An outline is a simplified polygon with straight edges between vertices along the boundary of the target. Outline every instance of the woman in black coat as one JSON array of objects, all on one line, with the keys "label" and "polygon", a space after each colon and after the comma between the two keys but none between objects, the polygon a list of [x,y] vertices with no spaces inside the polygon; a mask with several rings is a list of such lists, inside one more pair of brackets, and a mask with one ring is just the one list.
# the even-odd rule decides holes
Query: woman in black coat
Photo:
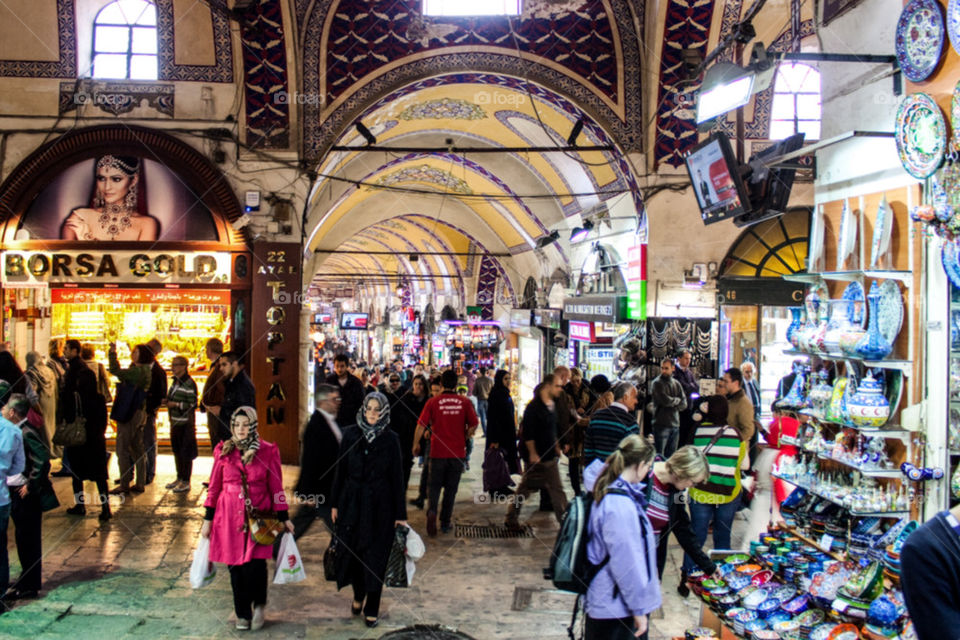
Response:
[{"label": "woman in black coat", "polygon": [[354,598],[350,613],[357,615],[363,612],[368,628],[377,625],[383,585],[396,526],[407,524],[401,450],[398,435],[388,428],[390,411],[387,398],[378,391],[365,396],[357,418],[357,424],[344,430],[340,448],[341,454],[334,483],[332,516],[340,549],[336,557],[336,579],[338,590],[349,584],[353,585]]},{"label": "woman in black coat", "polygon": [[516,415],[514,404],[509,389],[511,375],[508,371],[500,369],[496,372],[493,386],[488,397],[487,422],[488,423],[486,446],[496,445],[503,450],[511,474],[517,474],[521,472],[519,465],[517,442]]},{"label": "woman in black coat", "polygon": [[77,504],[67,510],[68,515],[86,515],[83,485],[84,480],[94,481],[97,487],[101,508],[99,518],[102,522],[111,518],[107,487],[107,452],[105,438],[107,423],[107,412],[105,400],[98,390],[95,373],[78,357],[69,359],[60,406],[61,418],[68,422],[72,421],[76,413],[76,398],[79,398],[81,415],[85,418],[86,441],[80,446],[66,448],[65,452],[72,474],[73,490]]},{"label": "woman in black coat", "polygon": [[403,394],[391,410],[390,428],[399,436],[403,465],[404,487],[404,494],[406,493],[413,464],[413,441],[419,417],[428,399],[428,387],[426,379],[422,374],[413,378],[411,388]]}]

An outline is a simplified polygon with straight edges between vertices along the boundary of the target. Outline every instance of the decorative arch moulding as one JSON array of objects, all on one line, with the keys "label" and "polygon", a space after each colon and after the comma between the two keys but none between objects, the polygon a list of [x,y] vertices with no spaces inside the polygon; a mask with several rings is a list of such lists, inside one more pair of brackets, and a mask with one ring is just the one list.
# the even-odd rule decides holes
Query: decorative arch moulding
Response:
[{"label": "decorative arch moulding", "polygon": [[[155,249],[169,249],[187,245],[199,249],[243,250],[247,248],[243,236],[230,225],[242,216],[240,204],[228,180],[206,157],[189,145],[166,133],[145,127],[105,125],[73,130],[38,148],[14,169],[0,187],[0,236],[5,247],[15,242],[18,247],[52,249],[78,246],[77,241],[61,239],[60,235],[17,241],[16,236],[22,220],[33,219],[35,202],[42,196],[52,198],[51,202],[63,202],[62,192],[50,194],[51,185],[79,185],[84,207],[93,183],[94,160],[105,155],[138,157],[147,195],[151,185],[150,172],[143,168],[148,162],[159,179],[153,188],[164,189],[164,183],[173,185],[186,197],[209,211],[208,238],[199,239],[194,235],[193,220],[182,221],[190,211],[175,208],[178,201],[171,198],[171,210],[165,217],[181,224],[183,239],[163,238],[162,226],[160,239],[149,245]],[[144,241],[113,240],[90,241],[90,247],[102,247],[105,241],[114,249],[143,248]],[[59,217],[65,217],[67,210],[54,221],[40,221],[41,226],[59,228]],[[68,192],[70,199],[76,202],[81,198],[73,192]],[[79,178],[64,178],[71,173]],[[90,166],[77,169],[86,162]]]}]

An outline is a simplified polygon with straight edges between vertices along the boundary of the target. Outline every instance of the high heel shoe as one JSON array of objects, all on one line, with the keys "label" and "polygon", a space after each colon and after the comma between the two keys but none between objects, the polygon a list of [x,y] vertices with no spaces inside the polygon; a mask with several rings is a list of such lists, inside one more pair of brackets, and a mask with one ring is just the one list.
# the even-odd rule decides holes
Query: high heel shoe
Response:
[{"label": "high heel shoe", "polygon": [[363,620],[368,628],[373,628],[377,626],[379,622],[378,618],[374,617],[374,618],[367,617]]},{"label": "high heel shoe", "polygon": [[351,603],[351,614],[354,616],[359,616],[362,611],[363,604],[362,602],[358,605],[355,603]]}]

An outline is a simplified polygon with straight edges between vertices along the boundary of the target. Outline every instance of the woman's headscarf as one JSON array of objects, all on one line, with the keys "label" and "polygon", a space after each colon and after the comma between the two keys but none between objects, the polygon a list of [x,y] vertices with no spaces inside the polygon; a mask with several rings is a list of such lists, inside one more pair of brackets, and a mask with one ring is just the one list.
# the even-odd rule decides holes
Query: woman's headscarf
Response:
[{"label": "woman's headscarf", "polygon": [[[244,465],[249,464],[252,460],[260,446],[260,438],[257,429],[257,416],[256,411],[253,407],[247,406],[240,406],[233,414],[230,419],[230,425],[232,437],[223,443],[221,451],[221,456],[226,456],[235,448],[239,449],[241,453],[241,458]],[[233,433],[234,424],[237,418],[242,416],[248,418],[249,422],[249,426],[247,436],[239,441]]]},{"label": "woman's headscarf", "polygon": [[[388,400],[384,394],[375,391],[370,393],[365,397],[357,415],[357,425],[361,430],[365,439],[369,442],[371,442],[378,437],[390,422],[390,408]],[[380,408],[379,418],[375,424],[369,424],[366,418],[365,412],[370,402],[377,401]]]},{"label": "woman's headscarf", "polygon": [[493,388],[502,388],[507,390],[506,384],[504,382],[504,378],[508,375],[508,371],[503,369],[499,369],[495,374]]}]

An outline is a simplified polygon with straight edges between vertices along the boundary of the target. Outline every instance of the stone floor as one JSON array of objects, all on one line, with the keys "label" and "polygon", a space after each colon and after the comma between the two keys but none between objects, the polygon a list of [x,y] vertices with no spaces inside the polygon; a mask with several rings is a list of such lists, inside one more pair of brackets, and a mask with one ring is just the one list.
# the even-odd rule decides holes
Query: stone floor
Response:
[{"label": "stone floor", "polygon": [[[190,588],[188,577],[192,551],[198,539],[204,495],[200,482],[208,476],[212,460],[203,456],[196,461],[193,487],[188,494],[175,494],[162,487],[175,476],[172,456],[160,455],[157,480],[144,494],[123,500],[111,497],[115,518],[101,527],[94,508],[85,519],[66,515],[62,507],[44,516],[44,589],[40,598],[20,605],[0,618],[0,638],[67,638],[74,640],[114,638],[229,638],[251,633],[234,630],[229,578],[223,566],[211,586],[195,591]],[[339,593],[322,577],[322,555],[330,537],[320,521],[299,541],[308,579],[295,585],[270,586],[266,627],[256,635],[272,638],[372,639],[414,624],[445,625],[478,640],[565,640],[574,596],[556,590],[540,576],[558,529],[552,514],[528,509],[520,516],[532,526],[535,536],[527,539],[460,539],[449,533],[432,540],[425,536],[425,513],[411,506],[409,522],[424,538],[427,548],[411,588],[385,591],[379,627],[371,630],[349,615],[350,588]],[[693,598],[682,600],[675,592],[681,554],[673,549],[664,576],[664,606],[651,620],[651,640],[677,637],[698,621],[699,606]],[[482,443],[479,439],[470,471],[463,476],[455,512],[456,523],[501,524],[505,507],[476,499],[481,493],[480,471]],[[53,479],[63,507],[73,505],[69,480]],[[20,574],[10,523],[9,542],[11,577]],[[291,486],[297,477],[296,467],[284,467],[284,485]],[[747,523],[738,520],[736,542],[741,539]],[[415,465],[410,487],[418,486],[419,472]]]}]

